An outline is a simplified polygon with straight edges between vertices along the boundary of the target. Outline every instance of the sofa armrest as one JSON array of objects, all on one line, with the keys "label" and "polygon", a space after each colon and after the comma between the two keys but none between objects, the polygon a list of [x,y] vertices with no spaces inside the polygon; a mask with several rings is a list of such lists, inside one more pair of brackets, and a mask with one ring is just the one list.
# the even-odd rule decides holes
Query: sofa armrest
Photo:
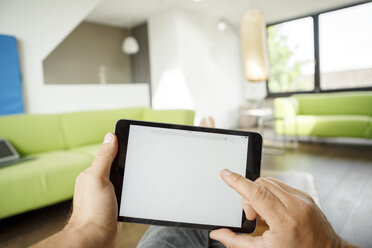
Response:
[{"label": "sofa armrest", "polygon": [[274,101],[274,103],[275,117],[280,118],[284,118],[296,116],[298,113],[298,109],[299,109],[298,105],[298,101],[294,98],[292,97],[288,97],[286,98],[276,98]]}]

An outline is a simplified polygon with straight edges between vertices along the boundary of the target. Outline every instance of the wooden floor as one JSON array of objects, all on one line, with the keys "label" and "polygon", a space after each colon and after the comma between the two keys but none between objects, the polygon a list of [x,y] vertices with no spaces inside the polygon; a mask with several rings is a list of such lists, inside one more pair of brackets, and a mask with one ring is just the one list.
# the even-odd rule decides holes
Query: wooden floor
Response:
[{"label": "wooden floor", "polygon": [[[0,248],[6,247],[17,248],[26,247],[39,241],[62,229],[65,224],[68,217],[72,201],[67,201],[62,203],[13,217],[2,220],[0,220]],[[136,246],[142,236],[148,228],[146,225],[123,223],[122,230],[117,247],[130,248]]]},{"label": "wooden floor", "polygon": [[302,146],[297,150],[287,151],[285,155],[279,156],[263,156],[263,169],[304,171],[309,172],[314,176],[319,195],[322,208],[327,217],[337,233],[343,238],[361,247],[372,247],[372,241],[371,237],[372,233],[372,146],[346,146],[331,144],[315,144],[311,145]]},{"label": "wooden floor", "polygon": [[[336,231],[342,237],[353,243],[362,247],[372,247],[372,146],[350,146],[317,144],[300,145],[298,149],[288,149],[285,154],[279,155],[263,154],[262,169],[279,170],[306,171],[313,174],[318,190],[323,210]],[[40,240],[61,229],[64,225],[72,202],[68,201],[57,205],[20,215],[0,221],[0,247],[24,247]],[[135,246],[147,227],[143,225],[124,224],[118,247],[130,248]]]}]

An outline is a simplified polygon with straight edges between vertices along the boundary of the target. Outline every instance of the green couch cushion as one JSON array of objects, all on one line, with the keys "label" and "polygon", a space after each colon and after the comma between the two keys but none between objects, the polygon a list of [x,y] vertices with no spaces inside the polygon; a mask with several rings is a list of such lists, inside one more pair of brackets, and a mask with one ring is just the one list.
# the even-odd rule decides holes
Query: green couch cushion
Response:
[{"label": "green couch cushion", "polygon": [[282,121],[277,121],[275,125],[277,133],[284,134],[295,135],[296,133],[301,136],[308,136],[331,137],[345,137],[368,138],[369,128],[369,117],[365,116],[309,116],[311,115],[303,116],[299,115],[294,118],[291,118],[284,122]]},{"label": "green couch cushion", "polygon": [[97,144],[95,144],[83,146],[76,148],[75,148],[70,151],[73,151],[83,153],[87,155],[92,157],[93,158],[95,157],[98,151],[101,146],[101,143]]},{"label": "green couch cushion", "polygon": [[299,107],[298,115],[361,115],[372,116],[372,92],[347,92],[345,93],[338,93],[316,94],[311,94],[297,95],[293,97],[298,101]]},{"label": "green couch cushion", "polygon": [[192,125],[194,124],[194,115],[195,115],[194,111],[190,110],[160,110],[146,109],[144,113],[144,121],[160,122],[167,123],[175,124]]},{"label": "green couch cushion", "polygon": [[73,194],[75,180],[78,174],[90,165],[93,159],[92,157],[82,153],[67,151],[56,151],[44,153],[36,154],[29,158],[35,158],[20,163],[0,168],[0,219],[9,216],[45,206],[71,198]]},{"label": "green couch cushion", "polygon": [[145,108],[139,107],[141,108],[130,108],[113,110],[91,111],[60,114],[62,128],[64,133],[68,149],[84,145],[98,143],[102,141],[104,136],[107,132],[113,132],[115,127],[115,123],[120,119],[129,119],[142,120]]},{"label": "green couch cushion", "polygon": [[65,144],[58,115],[48,114],[50,115],[33,115],[23,114],[21,115],[12,115],[0,117],[0,137],[6,137],[11,142],[18,152],[22,155],[34,154],[35,153],[56,150],[65,149]]}]

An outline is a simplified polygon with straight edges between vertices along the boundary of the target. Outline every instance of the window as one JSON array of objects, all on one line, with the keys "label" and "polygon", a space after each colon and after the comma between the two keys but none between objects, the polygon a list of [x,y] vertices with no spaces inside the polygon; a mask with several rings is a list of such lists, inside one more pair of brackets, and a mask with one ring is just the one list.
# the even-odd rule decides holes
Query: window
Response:
[{"label": "window", "polygon": [[319,16],[320,59],[320,83],[321,89],[329,89],[352,88],[372,86],[372,3],[369,3],[349,8],[326,13]]},{"label": "window", "polygon": [[271,93],[276,93],[306,91],[310,91],[314,89],[314,54],[313,21],[312,16],[275,25],[268,27],[268,43],[270,62],[270,77],[268,86]]},{"label": "window", "polygon": [[269,96],[289,95],[293,93],[308,92],[322,92],[364,90],[372,90],[372,3],[366,3],[324,12],[296,19],[269,25],[267,29],[268,35],[268,44],[271,74],[267,84]]}]

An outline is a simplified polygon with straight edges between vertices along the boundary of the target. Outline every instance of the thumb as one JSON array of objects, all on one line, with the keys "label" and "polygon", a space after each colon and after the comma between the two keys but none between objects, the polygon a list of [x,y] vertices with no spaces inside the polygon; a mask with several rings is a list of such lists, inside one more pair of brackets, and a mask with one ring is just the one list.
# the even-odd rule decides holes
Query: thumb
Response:
[{"label": "thumb", "polygon": [[91,167],[91,171],[96,174],[100,178],[104,178],[109,176],[111,166],[117,152],[118,147],[117,140],[116,136],[112,133],[111,132],[106,134],[103,143],[94,160]]}]

